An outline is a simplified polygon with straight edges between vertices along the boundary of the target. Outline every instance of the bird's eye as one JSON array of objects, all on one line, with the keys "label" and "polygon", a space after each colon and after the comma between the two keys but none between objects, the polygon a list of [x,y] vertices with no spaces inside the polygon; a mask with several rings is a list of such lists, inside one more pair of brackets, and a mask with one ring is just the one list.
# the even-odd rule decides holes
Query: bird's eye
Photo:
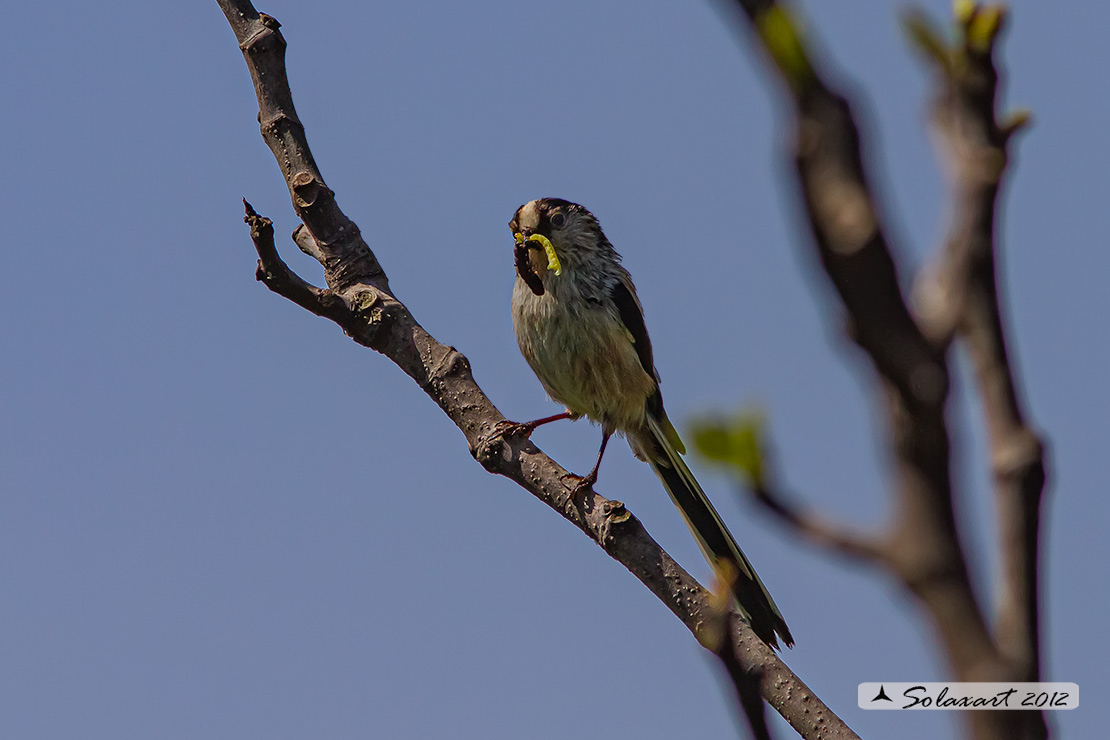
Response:
[{"label": "bird's eye", "polygon": [[550,222],[553,227],[557,228],[561,228],[565,225],[566,221],[566,216],[561,212],[556,212],[550,216]]}]

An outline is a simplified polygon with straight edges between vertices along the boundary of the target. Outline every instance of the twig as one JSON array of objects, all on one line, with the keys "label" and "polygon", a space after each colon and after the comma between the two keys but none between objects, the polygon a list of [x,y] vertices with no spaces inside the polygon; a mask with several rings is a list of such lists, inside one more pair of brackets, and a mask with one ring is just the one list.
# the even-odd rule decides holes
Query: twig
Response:
[{"label": "twig", "polygon": [[768,483],[762,482],[752,490],[756,500],[794,532],[818,546],[836,551],[845,556],[867,562],[881,562],[886,556],[882,542],[872,537],[848,529],[821,518],[818,514],[798,508],[786,494]]},{"label": "twig", "polygon": [[279,256],[274,241],[274,232],[271,220],[256,213],[251,204],[244,199],[245,216],[244,221],[250,226],[252,239],[259,257],[256,278],[271,290],[313,313],[341,324],[351,320],[350,312],[343,301],[330,291],[313,286],[295,274]]},{"label": "twig", "polygon": [[[931,57],[939,89],[933,107],[933,121],[943,143],[954,194],[953,223],[937,272],[919,288],[925,321],[931,323],[933,333],[941,340],[956,335],[966,344],[974,367],[988,433],[1002,562],[994,637],[1001,653],[1011,662],[1015,681],[1040,681],[1038,548],[1041,502],[1046,481],[1044,443],[1026,420],[1008,351],[997,281],[996,255],[998,238],[995,223],[1000,191],[1009,160],[1008,147],[1015,132],[1027,123],[1027,114],[1019,113],[1002,122],[997,120],[999,76],[994,56],[1006,17],[1001,7],[973,8],[962,20],[961,44],[946,56]],[[947,313],[930,310],[937,301],[949,304]]]}]

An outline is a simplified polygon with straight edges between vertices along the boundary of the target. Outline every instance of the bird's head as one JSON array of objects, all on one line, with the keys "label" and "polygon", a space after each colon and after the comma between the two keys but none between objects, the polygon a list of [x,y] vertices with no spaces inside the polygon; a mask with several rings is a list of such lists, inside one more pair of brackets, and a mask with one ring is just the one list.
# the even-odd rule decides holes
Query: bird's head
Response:
[{"label": "bird's head", "polygon": [[544,293],[543,283],[551,279],[557,279],[566,270],[572,270],[581,265],[600,248],[609,247],[596,218],[584,207],[559,198],[544,198],[531,201],[518,208],[508,225],[514,237],[517,272],[537,296]]}]

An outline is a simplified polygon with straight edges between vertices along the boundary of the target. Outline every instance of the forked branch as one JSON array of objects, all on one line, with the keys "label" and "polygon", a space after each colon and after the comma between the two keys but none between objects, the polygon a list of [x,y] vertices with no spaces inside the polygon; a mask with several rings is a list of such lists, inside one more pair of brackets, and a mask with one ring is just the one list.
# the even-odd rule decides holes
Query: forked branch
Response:
[{"label": "forked branch", "polygon": [[[530,442],[505,434],[506,420],[474,381],[468,361],[461,353],[436,341],[417,323],[405,305],[391,293],[385,273],[354,225],[339,209],[316,166],[292,102],[284,62],[285,43],[276,20],[258,12],[246,0],[219,0],[243,53],[258,96],[262,134],[277,159],[290,191],[294,210],[305,226],[294,234],[299,246],[322,263],[328,288],[315,288],[299,278],[277,256],[271,223],[247,205],[247,219],[260,260],[258,276],[271,290],[336,323],[354,340],[387,356],[412,378],[462,431],[473,455],[488,471],[511,479],[570,521],[647,586],[694,634],[716,617],[710,595],[655,542],[623,504],[588,491],[576,491],[577,479]],[[747,676],[759,676],[759,693],[805,738],[858,738],[740,619],[729,620],[729,653]]]},{"label": "forked branch", "polygon": [[[773,0],[735,0],[782,81],[792,103],[797,178],[818,256],[845,309],[849,335],[868,356],[881,384],[894,470],[895,519],[881,547],[865,552],[892,571],[918,600],[933,624],[959,680],[1028,681],[1039,680],[1039,512],[1045,480],[1044,445],[1026,420],[1007,350],[996,276],[996,209],[1011,136],[1026,120],[1023,115],[997,121],[998,76],[994,53],[1005,13],[1002,7],[958,2],[957,42],[950,43],[917,15],[908,24],[912,37],[934,63],[937,92],[933,119],[947,147],[956,205],[950,235],[938,268],[919,287],[916,314],[903,296],[894,253],[866,175],[858,127],[847,99],[831,87],[813,50],[787,9]],[[949,384],[948,350],[954,337],[965,342],[973,361],[989,435],[999,518],[1002,571],[996,620],[990,625],[969,579],[967,561],[957,531],[945,410]],[[970,712],[968,719],[974,737],[983,739],[1042,738],[1048,735],[1042,712]],[[795,531],[856,555],[855,539],[792,507],[773,491],[756,487],[758,497]]]}]

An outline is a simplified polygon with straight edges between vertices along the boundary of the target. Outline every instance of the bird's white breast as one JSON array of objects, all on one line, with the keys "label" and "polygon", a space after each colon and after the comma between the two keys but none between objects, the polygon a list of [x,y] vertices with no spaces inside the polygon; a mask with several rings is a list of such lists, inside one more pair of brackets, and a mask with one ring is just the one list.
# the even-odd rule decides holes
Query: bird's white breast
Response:
[{"label": "bird's white breast", "polygon": [[646,399],[656,389],[655,381],[642,367],[633,343],[614,306],[578,299],[569,293],[574,289],[573,276],[565,274],[544,282],[549,287],[542,296],[537,296],[518,278],[514,286],[512,305],[514,328],[521,351],[552,399],[564,405],[574,414],[587,416],[609,431],[627,431],[643,427]]}]

